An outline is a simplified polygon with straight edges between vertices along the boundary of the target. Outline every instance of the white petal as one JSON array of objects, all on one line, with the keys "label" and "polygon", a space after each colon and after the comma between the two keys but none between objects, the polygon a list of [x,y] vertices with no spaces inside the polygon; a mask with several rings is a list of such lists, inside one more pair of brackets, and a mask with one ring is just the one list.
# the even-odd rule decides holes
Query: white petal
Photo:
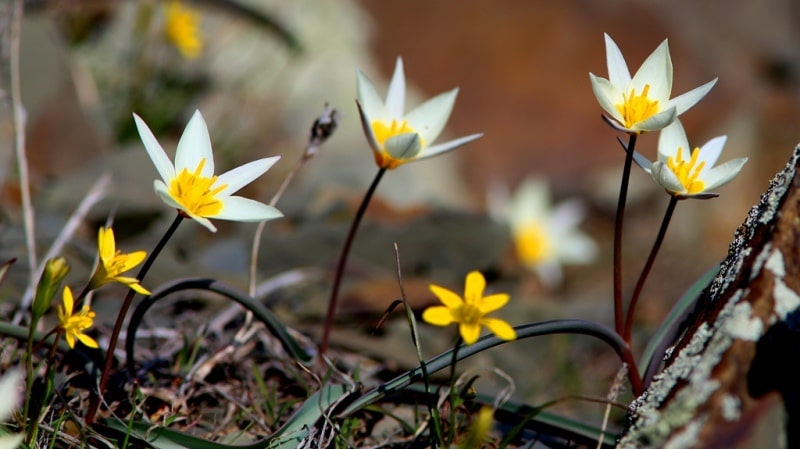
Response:
[{"label": "white petal", "polygon": [[458,91],[458,87],[450,91],[440,94],[424,103],[408,113],[405,117],[412,128],[419,133],[426,146],[431,145],[435,139],[439,136],[451,114]]},{"label": "white petal", "polygon": [[635,130],[641,132],[646,132],[659,131],[673,122],[677,116],[676,108],[669,108],[669,109],[662,111],[639,123],[634,126]]},{"label": "white petal", "polygon": [[220,213],[212,218],[226,220],[247,222],[262,221],[278,218],[284,215],[275,208],[254,200],[237,196],[231,196],[218,198],[223,202],[223,207]]},{"label": "white petal", "polygon": [[558,204],[553,210],[549,218],[550,223],[555,229],[555,231],[565,232],[574,228],[583,221],[586,216],[586,208],[582,201],[575,199],[570,199]]},{"label": "white petal", "polygon": [[375,89],[372,83],[361,71],[357,70],[357,99],[361,109],[362,113],[366,118],[368,124],[375,120],[385,120],[390,119],[384,105],[383,101]]},{"label": "white petal", "polygon": [[5,421],[12,416],[12,413],[17,406],[21,395],[19,389],[22,383],[22,371],[15,369],[7,372],[0,380],[0,398],[3,398],[0,402],[0,421]]},{"label": "white petal", "polygon": [[697,163],[706,163],[700,173],[700,178],[704,179],[706,174],[713,168],[722,152],[727,138],[726,136],[720,136],[710,140],[697,151],[699,151]]},{"label": "white petal", "polygon": [[389,85],[385,105],[386,110],[389,115],[394,118],[398,118],[403,117],[405,97],[406,93],[406,84],[404,75],[402,58],[398,57],[392,78]]},{"label": "white petal", "polygon": [[211,231],[211,232],[215,233],[217,232],[217,228],[211,223],[211,221],[204,217],[201,217],[187,212],[187,216],[188,214],[192,219]]},{"label": "white petal", "polygon": [[664,162],[670,157],[675,158],[677,155],[678,148],[682,148],[682,157],[688,160],[691,150],[682,123],[676,119],[672,124],[662,129],[659,135],[658,148],[658,160]]},{"label": "white petal", "polygon": [[526,178],[518,188],[512,201],[509,213],[512,227],[517,228],[526,226],[533,222],[539,222],[549,214],[550,204],[550,194],[548,185],[544,180],[536,178]]},{"label": "white petal", "polygon": [[356,101],[362,126],[363,131],[368,142],[373,151],[380,154],[380,150],[372,129],[369,117],[365,113],[361,104],[359,100]]},{"label": "white petal", "polygon": [[164,203],[173,208],[185,211],[185,208],[173,198],[169,191],[167,187],[163,182],[159,180],[154,180],[154,190]]},{"label": "white petal", "polygon": [[620,50],[614,41],[608,34],[604,34],[606,51],[607,68],[609,77],[608,80],[619,89],[626,89],[631,81],[630,73],[624,58]]},{"label": "white petal", "polygon": [[14,434],[8,435],[0,436],[0,449],[18,449],[21,445],[24,438],[24,434]]},{"label": "white petal", "polygon": [[135,113],[133,115],[138,132],[148,154],[155,166],[163,181],[168,182],[175,177],[175,170],[173,164],[160,145],[145,122]]},{"label": "white petal", "polygon": [[240,189],[253,181],[259,177],[272,167],[280,158],[280,156],[265,158],[250,162],[226,172],[219,176],[215,185],[228,184],[225,189],[219,192],[220,196],[232,195]]},{"label": "white petal", "polygon": [[587,264],[596,259],[598,252],[597,244],[587,235],[582,232],[574,231],[560,237],[556,249],[559,260],[565,263],[572,264]]},{"label": "white petal", "polygon": [[653,163],[651,171],[652,176],[657,183],[668,191],[674,193],[681,193],[685,191],[685,189],[672,170],[668,168],[664,162],[658,161]]},{"label": "white petal", "polygon": [[727,184],[735,178],[741,170],[748,159],[746,158],[737,158],[713,168],[706,176],[704,180],[705,184],[705,190],[710,191]]},{"label": "white petal", "polygon": [[672,86],[672,79],[673,69],[668,47],[668,43],[665,39],[648,57],[631,80],[631,87],[636,88],[636,95],[640,95],[646,84],[650,86],[648,94],[649,98],[660,101],[663,108],[668,108],[665,104],[669,99]]},{"label": "white petal", "polygon": [[590,80],[593,91],[598,102],[604,111],[617,122],[622,123],[624,120],[620,112],[617,110],[616,105],[622,103],[623,99],[622,94],[609,80],[602,78],[590,73]]},{"label": "white petal", "polygon": [[201,176],[210,177],[214,175],[214,165],[213,156],[210,138],[207,126],[199,110],[196,110],[192,117],[186,126],[177,146],[175,161],[175,169],[179,174],[184,168],[193,173],[202,159],[206,160],[201,172]]},{"label": "white petal", "polygon": [[546,261],[530,267],[532,269],[536,271],[537,275],[544,286],[551,289],[560,285],[563,280],[563,276],[560,264],[556,261]]},{"label": "white petal", "polygon": [[674,106],[677,110],[678,115],[682,114],[692,107],[704,97],[711,89],[715,85],[717,78],[707,83],[681,95],[670,100],[668,104],[668,108]]},{"label": "white petal", "polygon": [[409,160],[415,158],[420,152],[421,148],[420,136],[416,133],[405,133],[390,137],[385,141],[383,146],[385,151],[393,158],[399,160]]},{"label": "white petal", "polygon": [[633,161],[648,174],[652,174],[651,173],[652,162],[647,158],[643,155],[637,151],[634,151],[633,157]]},{"label": "white petal", "polygon": [[417,159],[426,159],[455,149],[479,138],[483,136],[483,133],[478,133],[445,142],[429,147],[424,148],[421,154],[417,156]]}]

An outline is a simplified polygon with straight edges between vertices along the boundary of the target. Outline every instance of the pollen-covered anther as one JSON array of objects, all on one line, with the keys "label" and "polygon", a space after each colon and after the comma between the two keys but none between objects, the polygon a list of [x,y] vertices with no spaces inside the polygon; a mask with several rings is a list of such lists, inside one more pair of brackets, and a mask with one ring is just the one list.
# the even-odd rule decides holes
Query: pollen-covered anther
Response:
[{"label": "pollen-covered anther", "polygon": [[636,89],[632,88],[629,93],[623,93],[623,102],[615,106],[623,118],[625,127],[630,127],[653,116],[659,112],[659,101],[649,98],[650,85],[646,83],[640,95],[636,95]]},{"label": "pollen-covered anther", "polygon": [[199,216],[204,217],[217,215],[223,209],[223,204],[216,196],[227,187],[226,183],[216,186],[217,176],[207,177],[201,174],[203,168],[206,162],[205,157],[201,160],[193,173],[185,168],[171,181],[169,191],[172,197],[187,209],[187,211]]},{"label": "pollen-covered anther", "polygon": [[683,159],[682,154],[683,148],[679,147],[675,158],[669,157],[667,160],[667,166],[676,176],[685,189],[687,194],[693,194],[701,192],[705,190],[705,185],[703,181],[698,179],[702,170],[705,166],[705,161],[698,163],[700,149],[696,148],[691,154],[691,158],[687,161]]}]

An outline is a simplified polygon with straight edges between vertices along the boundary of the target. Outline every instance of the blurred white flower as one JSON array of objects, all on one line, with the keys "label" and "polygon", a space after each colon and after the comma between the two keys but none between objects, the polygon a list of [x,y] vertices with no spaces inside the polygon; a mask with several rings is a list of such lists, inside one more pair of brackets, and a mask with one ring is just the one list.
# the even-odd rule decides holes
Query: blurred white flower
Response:
[{"label": "blurred white flower", "polygon": [[711,191],[728,183],[740,172],[748,158],[736,158],[714,168],[714,165],[720,156],[727,136],[720,136],[712,139],[701,147],[692,150],[680,121],[676,120],[660,132],[658,146],[658,160],[652,163],[639,153],[635,153],[634,160],[661,186],[671,195],[681,198],[694,198],[703,199],[719,196]]},{"label": "blurred white flower", "polygon": [[[11,417],[14,410],[18,405],[20,399],[19,388],[22,382],[22,372],[18,370],[13,370],[6,373],[0,380],[0,421],[6,421]],[[10,434],[0,436],[0,449],[17,449],[23,441],[23,434]]]},{"label": "blurred white flower", "polygon": [[632,79],[622,53],[609,35],[605,34],[606,55],[609,78],[605,79],[589,73],[593,91],[599,103],[609,116],[617,129],[625,132],[638,134],[649,131],[656,131],[664,128],[678,116],[692,107],[707,94],[716,82],[716,79],[670,100],[673,78],[673,68],[666,39],[647,58]]},{"label": "blurred white flower", "polygon": [[389,86],[385,104],[381,99],[372,83],[361,71],[357,70],[357,103],[364,132],[373,151],[376,163],[380,168],[393,169],[407,162],[428,158],[457,148],[482,136],[482,134],[475,134],[438,144],[431,145],[441,133],[452,111],[458,91],[457,88],[434,97],[404,115],[406,88],[402,59],[398,57],[393,75]]},{"label": "blurred white flower", "polygon": [[505,188],[495,188],[490,192],[489,203],[489,211],[493,218],[509,224],[517,256],[521,263],[537,274],[544,285],[551,288],[560,284],[563,276],[561,266],[569,264],[589,264],[597,257],[597,246],[589,236],[578,229],[586,214],[585,208],[579,200],[567,200],[554,207],[551,204],[549,189],[545,181],[528,177],[520,186],[513,197],[509,199]]},{"label": "blurred white flower", "polygon": [[214,162],[210,138],[206,124],[200,112],[196,111],[187,125],[177,145],[174,166],[144,121],[138,115],[133,114],[138,132],[149,155],[162,179],[154,181],[154,189],[164,203],[181,211],[213,232],[217,229],[207,218],[247,222],[263,221],[281,217],[281,213],[273,207],[257,201],[234,195],[233,194],[266,172],[281,157],[277,156],[260,159],[230,170],[218,176],[214,176]]}]

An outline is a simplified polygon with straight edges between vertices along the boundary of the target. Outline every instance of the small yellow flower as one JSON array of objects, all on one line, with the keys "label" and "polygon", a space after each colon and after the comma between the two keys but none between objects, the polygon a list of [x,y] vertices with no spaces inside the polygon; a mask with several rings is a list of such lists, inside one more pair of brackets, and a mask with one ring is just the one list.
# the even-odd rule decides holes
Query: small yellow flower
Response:
[{"label": "small yellow flower", "polygon": [[466,437],[458,446],[461,449],[469,449],[482,447],[489,439],[489,434],[492,428],[494,421],[494,411],[491,407],[484,405],[479,409],[478,414],[474,416]]},{"label": "small yellow flower", "polygon": [[495,294],[484,296],[486,283],[482,274],[477,271],[472,271],[466,276],[464,298],[450,290],[433,284],[428,287],[444,305],[430,307],[423,312],[423,320],[430,324],[438,326],[446,326],[452,323],[458,323],[460,334],[466,344],[470,345],[476,342],[479,336],[481,326],[485,326],[499,338],[503,340],[516,340],[516,332],[508,323],[501,319],[485,317],[490,313],[501,308],[508,302],[509,298],[508,294]]},{"label": "small yellow flower", "polygon": [[198,11],[190,7],[184,6],[182,2],[178,1],[172,1],[167,4],[165,16],[166,23],[165,28],[165,33],[167,40],[173,44],[186,59],[193,59],[199,56],[203,47],[200,28],[200,15]]},{"label": "small yellow flower", "polygon": [[150,292],[141,286],[138,279],[131,277],[119,276],[123,273],[137,266],[146,258],[146,251],[137,251],[129,253],[123,253],[116,249],[113,230],[110,228],[101,227],[98,234],[98,239],[99,263],[89,283],[90,289],[94,289],[108,283],[116,282],[127,286],[142,295],[150,295]]},{"label": "small yellow flower", "polygon": [[77,314],[73,314],[74,301],[72,293],[69,287],[65,286],[63,293],[63,304],[58,309],[59,327],[64,331],[67,342],[70,348],[74,348],[76,339],[85,345],[92,348],[97,348],[98,344],[95,340],[84,333],[84,331],[92,326],[95,314],[86,304]]}]

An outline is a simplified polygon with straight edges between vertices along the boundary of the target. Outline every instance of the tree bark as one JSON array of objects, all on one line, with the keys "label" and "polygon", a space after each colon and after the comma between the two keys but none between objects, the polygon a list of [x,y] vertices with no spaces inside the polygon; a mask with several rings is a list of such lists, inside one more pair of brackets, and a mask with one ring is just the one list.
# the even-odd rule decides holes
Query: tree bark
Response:
[{"label": "tree bark", "polygon": [[670,351],[663,370],[645,392],[630,407],[629,424],[619,443],[619,448],[747,448],[800,447],[800,292],[800,179],[796,175],[800,161],[799,145],[784,169],[775,176],[758,204],[751,209],[746,220],[736,232],[727,257],[714,280],[701,294],[694,314],[685,324],[685,330]]}]

